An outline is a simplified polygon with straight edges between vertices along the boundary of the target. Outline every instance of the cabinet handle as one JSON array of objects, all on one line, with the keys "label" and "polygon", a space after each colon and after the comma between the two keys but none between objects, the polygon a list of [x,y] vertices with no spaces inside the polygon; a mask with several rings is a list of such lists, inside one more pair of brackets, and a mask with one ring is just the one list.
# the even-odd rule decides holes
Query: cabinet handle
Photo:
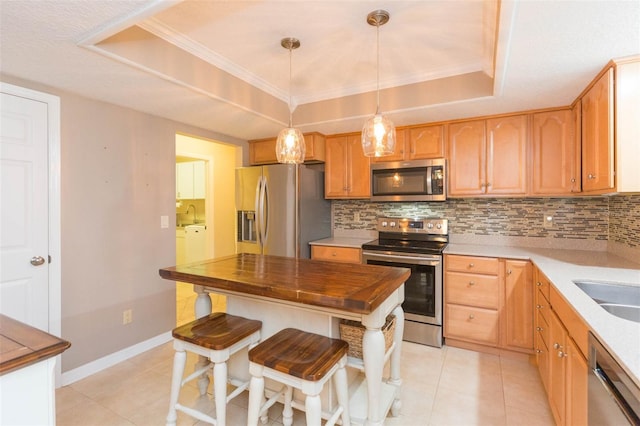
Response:
[{"label": "cabinet handle", "polygon": [[570,182],[571,180],[571,183],[575,183],[576,182],[576,178],[571,178]]},{"label": "cabinet handle", "polygon": [[538,286],[542,286],[542,283],[538,281],[537,283],[536,281],[536,285]]},{"label": "cabinet handle", "polygon": [[556,349],[560,349],[563,347],[558,343],[557,342],[553,344],[553,348]]},{"label": "cabinet handle", "polygon": [[592,179],[591,180],[596,178],[597,177],[593,174],[588,174],[588,179]]},{"label": "cabinet handle", "polygon": [[544,307],[542,305],[538,304],[536,306],[537,309],[541,309]]},{"label": "cabinet handle", "polygon": [[332,256],[334,257],[338,255],[337,254],[336,252],[332,252]]},{"label": "cabinet handle", "polygon": [[475,266],[474,263],[469,263],[469,267],[472,268]]},{"label": "cabinet handle", "polygon": [[535,330],[539,331],[543,331],[543,328],[539,326],[535,328],[537,329]]},{"label": "cabinet handle", "polygon": [[543,351],[539,349],[536,349],[535,352],[538,353],[542,353]]},{"label": "cabinet handle", "polygon": [[475,282],[474,281],[470,281],[469,284],[469,286],[471,286],[475,285]]},{"label": "cabinet handle", "polygon": [[487,188],[491,186],[491,183],[489,182],[485,184],[487,185],[486,186]]},{"label": "cabinet handle", "polygon": [[566,353],[562,351],[558,351],[557,355],[559,359],[560,358],[567,357],[567,353]]},{"label": "cabinet handle", "polygon": [[475,318],[474,314],[470,314],[469,317],[470,320],[473,320]]},{"label": "cabinet handle", "polygon": [[510,270],[507,270],[507,274],[510,275],[512,274],[512,270],[508,269]]}]

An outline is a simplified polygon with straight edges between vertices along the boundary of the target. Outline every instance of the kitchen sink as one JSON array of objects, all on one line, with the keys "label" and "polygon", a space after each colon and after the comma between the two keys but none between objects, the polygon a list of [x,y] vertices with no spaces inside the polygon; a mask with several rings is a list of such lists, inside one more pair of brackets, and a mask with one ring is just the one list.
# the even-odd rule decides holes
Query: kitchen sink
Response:
[{"label": "kitchen sink", "polygon": [[640,286],[636,285],[583,280],[575,280],[574,283],[576,285],[604,309],[611,314],[631,321],[640,322]]}]

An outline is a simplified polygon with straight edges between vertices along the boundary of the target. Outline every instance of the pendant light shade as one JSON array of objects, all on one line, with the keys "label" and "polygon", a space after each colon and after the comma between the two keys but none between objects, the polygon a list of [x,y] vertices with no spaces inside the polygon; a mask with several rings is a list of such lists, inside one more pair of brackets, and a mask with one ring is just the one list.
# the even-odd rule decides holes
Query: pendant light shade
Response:
[{"label": "pendant light shade", "polygon": [[388,12],[383,10],[377,10],[368,14],[367,19],[368,24],[376,27],[376,32],[377,92],[376,111],[375,115],[367,120],[364,125],[362,130],[361,139],[364,155],[368,157],[379,157],[393,154],[395,150],[396,136],[395,127],[391,120],[385,117],[380,113],[379,100],[379,27],[388,22],[390,16]]},{"label": "pendant light shade", "polygon": [[279,132],[276,144],[276,153],[277,161],[281,163],[294,164],[299,164],[304,162],[305,154],[305,144],[304,137],[301,131],[293,127],[292,122],[291,93],[291,74],[292,50],[300,47],[300,41],[294,38],[285,38],[280,41],[283,48],[289,49],[289,126]]}]

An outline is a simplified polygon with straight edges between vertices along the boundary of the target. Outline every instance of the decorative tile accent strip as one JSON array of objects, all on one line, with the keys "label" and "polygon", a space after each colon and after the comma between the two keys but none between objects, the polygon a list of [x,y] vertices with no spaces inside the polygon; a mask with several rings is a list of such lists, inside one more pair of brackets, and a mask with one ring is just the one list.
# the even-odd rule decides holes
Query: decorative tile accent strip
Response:
[{"label": "decorative tile accent strip", "polygon": [[640,249],[640,195],[632,195],[624,196],[620,195],[611,197],[609,203],[609,208],[610,212],[609,219],[609,241],[622,244],[632,248]]},{"label": "decorative tile accent strip", "polygon": [[[451,199],[442,203],[430,202],[402,203],[377,203],[361,200],[333,200],[334,229],[343,230],[374,230],[378,217],[386,216],[395,217],[443,217],[449,219],[449,233],[454,234],[485,235],[591,240],[608,240],[609,230],[609,199],[605,197],[577,198],[531,198],[521,199],[501,198]],[[638,221],[629,216],[625,219],[616,219],[621,228],[635,230],[635,234],[626,244],[638,244]],[[636,197],[636,201],[621,201],[623,213],[633,207],[637,215],[640,203]],[[553,214],[553,227],[544,227],[544,214]],[[355,212],[359,213],[360,221],[354,222]]]}]

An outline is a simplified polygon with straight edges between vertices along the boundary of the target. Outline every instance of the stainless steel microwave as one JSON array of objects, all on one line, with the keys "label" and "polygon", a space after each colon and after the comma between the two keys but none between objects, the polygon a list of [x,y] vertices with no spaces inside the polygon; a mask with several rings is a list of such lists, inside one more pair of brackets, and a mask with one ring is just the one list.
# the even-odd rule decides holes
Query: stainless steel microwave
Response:
[{"label": "stainless steel microwave", "polygon": [[423,160],[377,163],[371,164],[371,201],[392,201],[396,202],[407,201],[446,201],[446,159],[430,159]]}]

